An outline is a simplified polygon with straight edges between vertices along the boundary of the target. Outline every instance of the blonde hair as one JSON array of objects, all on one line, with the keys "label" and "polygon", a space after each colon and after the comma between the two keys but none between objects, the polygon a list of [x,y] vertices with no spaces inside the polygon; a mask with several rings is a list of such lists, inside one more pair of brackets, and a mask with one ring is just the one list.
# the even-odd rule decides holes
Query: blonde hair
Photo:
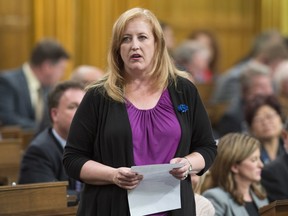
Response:
[{"label": "blonde hair", "polygon": [[122,41],[123,33],[128,23],[132,20],[136,18],[141,18],[145,21],[150,24],[155,41],[154,66],[151,72],[151,75],[154,81],[153,86],[158,88],[163,89],[168,86],[170,78],[176,83],[176,79],[177,75],[187,77],[185,73],[177,70],[174,65],[168,53],[165,42],[162,29],[155,15],[150,11],[146,9],[140,8],[133,8],[123,13],[114,24],[112,32],[112,36],[108,56],[108,67],[106,76],[102,80],[91,87],[101,87],[103,86],[108,95],[113,99],[120,102],[124,102],[124,98],[123,91],[125,86],[124,73],[124,63],[121,57],[120,52],[120,48]]},{"label": "blonde hair", "polygon": [[[248,135],[239,133],[229,133],[219,139],[218,148],[218,153],[212,166],[210,169],[211,180],[208,188],[216,187],[220,187],[230,194],[238,204],[243,205],[244,203],[243,195],[237,192],[237,182],[235,181],[233,172],[231,171],[231,167],[236,164],[240,163],[251,155],[255,150],[260,149],[260,142],[256,139]],[[259,199],[263,199],[267,197],[264,191],[259,182],[256,182],[251,185],[252,192],[253,191]]]}]

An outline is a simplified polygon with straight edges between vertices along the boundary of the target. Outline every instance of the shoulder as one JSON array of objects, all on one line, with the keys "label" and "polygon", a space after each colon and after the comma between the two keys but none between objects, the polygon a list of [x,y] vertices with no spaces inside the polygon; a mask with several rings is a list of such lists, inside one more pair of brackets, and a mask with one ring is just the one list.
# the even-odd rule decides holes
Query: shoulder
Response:
[{"label": "shoulder", "polygon": [[226,198],[230,198],[230,197],[229,193],[228,193],[221,188],[219,187],[215,187],[217,188],[212,188],[205,191],[203,194],[204,197],[215,197],[213,196],[217,197]]},{"label": "shoulder", "polygon": [[23,71],[21,68],[19,69],[9,71],[5,71],[1,73],[0,74],[0,81],[2,86],[9,86],[11,88],[18,88],[22,86],[20,85],[19,84],[20,81],[21,83],[25,82],[25,76]]},{"label": "shoulder", "polygon": [[96,97],[97,99],[101,99],[105,100],[109,98],[105,89],[103,86],[93,86],[89,88],[86,93],[85,97],[92,98],[90,97],[94,98]]},{"label": "shoulder", "polygon": [[47,128],[40,133],[33,139],[28,147],[28,151],[32,149],[36,149],[40,150],[40,149],[52,151],[54,149],[52,144],[51,146],[51,144],[56,142],[54,138],[53,140],[52,133],[49,133],[49,129]]},{"label": "shoulder", "polygon": [[206,190],[202,195],[208,199],[213,205],[215,209],[216,215],[232,215],[231,211],[233,207],[231,206],[236,206],[229,193],[226,192],[222,189],[218,187],[216,188],[214,188]]},{"label": "shoulder", "polygon": [[206,198],[203,196],[196,193],[195,194],[196,211],[197,216],[198,215],[214,215],[215,213],[215,209],[211,202]]},{"label": "shoulder", "polygon": [[179,76],[176,78],[176,84],[177,88],[187,88],[196,89],[196,88],[195,84],[190,81],[189,79]]},{"label": "shoulder", "polygon": [[1,72],[0,75],[1,78],[9,79],[20,76],[24,76],[24,72],[23,72],[22,68],[17,68],[19,69],[16,69],[4,71]]},{"label": "shoulder", "polygon": [[188,96],[189,98],[194,95],[195,96],[198,92],[196,86],[189,80],[185,78],[178,76],[175,81],[171,81],[169,84],[168,88],[171,93],[180,96]]},{"label": "shoulder", "polygon": [[[263,170],[262,171],[264,175],[268,173],[275,173],[281,171],[285,169],[288,170],[288,154],[285,154],[280,156],[273,161],[264,166]],[[286,173],[286,171],[283,173],[282,174]]]}]

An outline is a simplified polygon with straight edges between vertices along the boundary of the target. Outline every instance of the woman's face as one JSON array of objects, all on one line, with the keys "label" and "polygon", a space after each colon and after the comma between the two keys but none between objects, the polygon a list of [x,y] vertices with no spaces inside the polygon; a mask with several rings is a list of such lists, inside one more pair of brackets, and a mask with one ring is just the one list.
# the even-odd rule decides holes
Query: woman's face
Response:
[{"label": "woman's face", "polygon": [[264,105],[258,109],[252,121],[251,127],[251,131],[254,136],[261,140],[266,139],[268,139],[280,136],[282,128],[282,123],[281,118],[277,112],[271,107],[267,105]]},{"label": "woman's face", "polygon": [[256,149],[251,155],[241,162],[240,163],[233,166],[232,170],[234,173],[237,179],[242,182],[246,182],[250,183],[257,182],[261,180],[261,173],[263,166],[263,164],[260,158],[260,149]]},{"label": "woman's face", "polygon": [[120,52],[122,59],[124,63],[125,72],[132,76],[141,76],[146,73],[150,73],[153,67],[153,60],[155,49],[155,40],[152,32],[151,25],[147,22],[146,22],[141,18],[135,18],[128,23],[123,33],[122,40],[120,47]]}]

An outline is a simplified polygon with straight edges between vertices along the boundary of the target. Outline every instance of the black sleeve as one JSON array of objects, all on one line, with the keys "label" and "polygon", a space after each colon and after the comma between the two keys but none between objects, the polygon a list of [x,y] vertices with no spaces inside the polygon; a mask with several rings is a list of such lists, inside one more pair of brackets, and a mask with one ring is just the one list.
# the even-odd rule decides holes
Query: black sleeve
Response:
[{"label": "black sleeve", "polygon": [[93,151],[93,145],[95,138],[97,118],[96,114],[97,110],[95,101],[97,101],[97,95],[95,95],[93,90],[91,90],[86,93],[79,106],[76,112],[72,121],[66,145],[64,150],[63,163],[66,171],[69,176],[75,179],[79,179],[80,173],[82,167],[87,161],[92,159]]}]

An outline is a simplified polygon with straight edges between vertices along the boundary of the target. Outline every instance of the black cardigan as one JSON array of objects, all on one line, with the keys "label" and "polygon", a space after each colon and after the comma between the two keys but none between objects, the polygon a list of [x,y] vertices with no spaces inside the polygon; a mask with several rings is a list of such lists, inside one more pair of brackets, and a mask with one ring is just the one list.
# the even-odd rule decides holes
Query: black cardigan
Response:
[{"label": "black cardigan", "polygon": [[[133,154],[132,134],[125,104],[113,101],[103,94],[100,90],[95,88],[88,91],[82,101],[75,115],[71,125],[70,131],[65,149],[63,162],[68,174],[75,179],[79,179],[80,171],[85,162],[91,159],[112,167],[130,167],[134,165]],[[211,125],[206,112],[196,88],[189,80],[179,77],[177,83],[177,88],[175,88],[175,83],[171,83],[168,88],[175,111],[181,127],[181,139],[175,157],[183,157],[193,152],[198,152],[205,158],[205,167],[199,174],[203,174],[211,165],[217,153],[217,148],[212,133]],[[130,215],[126,190],[122,189],[115,185],[109,185],[101,186],[86,184],[82,195],[78,211],[78,215],[84,216],[117,216],[121,215],[126,216]],[[195,203],[190,178],[181,182],[181,208],[170,212],[172,216],[187,216],[195,215]],[[177,110],[179,104],[186,104],[188,107],[188,111],[182,113]]]}]

